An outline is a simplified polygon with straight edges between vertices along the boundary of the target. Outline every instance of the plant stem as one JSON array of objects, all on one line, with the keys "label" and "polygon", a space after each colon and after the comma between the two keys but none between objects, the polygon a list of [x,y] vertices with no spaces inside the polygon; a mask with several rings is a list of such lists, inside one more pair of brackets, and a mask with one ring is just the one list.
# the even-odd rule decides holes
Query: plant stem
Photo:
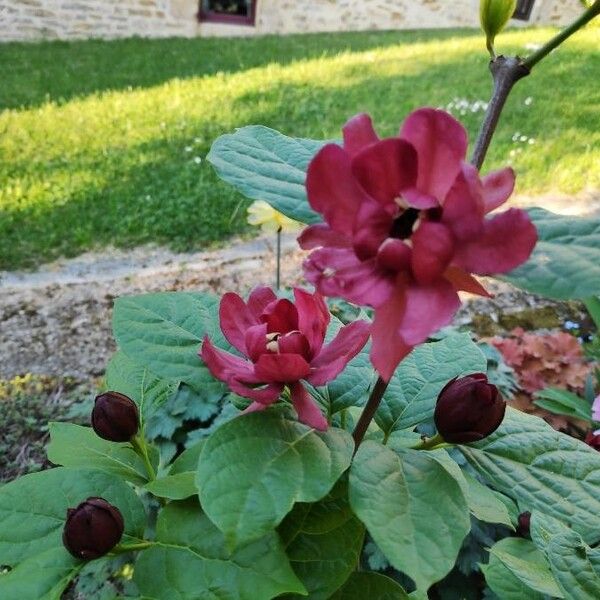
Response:
[{"label": "plant stem", "polygon": [[114,554],[121,554],[134,551],[139,551],[147,549],[155,545],[155,542],[145,540],[140,542],[129,544],[120,544],[114,547],[111,552]]},{"label": "plant stem", "polygon": [[276,258],[276,289],[279,290],[280,288],[281,263],[281,237],[282,231],[281,226],[277,231],[277,235]]},{"label": "plant stem", "polygon": [[522,61],[527,68],[531,69],[551,52],[572,35],[600,14],[600,0],[596,0],[589,8],[580,15],[576,20],[561,31],[553,38],[530,56]]},{"label": "plant stem", "polygon": [[533,67],[573,34],[594,18],[600,14],[600,0],[596,0],[596,2],[571,24],[527,58],[498,56],[490,62],[490,70],[492,74],[494,84],[492,97],[476,142],[471,162],[475,166],[480,169],[483,163],[506,101],[515,83],[524,77],[529,75]]},{"label": "plant stem", "polygon": [[355,452],[357,451],[378,408],[388,385],[381,377],[379,377],[373,389],[366,405],[353,432],[353,436],[355,443]]},{"label": "plant stem", "polygon": [[142,434],[134,437],[131,441],[132,446],[136,453],[141,457],[144,462],[145,467],[148,475],[149,481],[154,481],[156,478],[156,473],[154,469],[149,458],[147,445],[145,439]]},{"label": "plant stem", "polygon": [[440,434],[436,433],[433,437],[427,439],[423,439],[421,443],[414,447],[412,449],[423,450],[428,450],[433,449],[439,446],[446,444],[444,440]]}]

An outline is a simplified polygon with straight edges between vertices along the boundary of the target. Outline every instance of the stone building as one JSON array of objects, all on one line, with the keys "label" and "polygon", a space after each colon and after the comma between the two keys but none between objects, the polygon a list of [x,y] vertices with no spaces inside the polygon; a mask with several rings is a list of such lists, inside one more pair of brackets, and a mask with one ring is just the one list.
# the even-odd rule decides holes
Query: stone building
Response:
[{"label": "stone building", "polygon": [[[0,41],[52,39],[109,38],[140,36],[148,37],[256,35],[274,33],[282,34],[304,32],[376,29],[396,29],[477,26],[479,0],[201,0],[0,0]],[[562,24],[569,21],[582,9],[579,0],[518,0],[517,21],[538,24]]]}]

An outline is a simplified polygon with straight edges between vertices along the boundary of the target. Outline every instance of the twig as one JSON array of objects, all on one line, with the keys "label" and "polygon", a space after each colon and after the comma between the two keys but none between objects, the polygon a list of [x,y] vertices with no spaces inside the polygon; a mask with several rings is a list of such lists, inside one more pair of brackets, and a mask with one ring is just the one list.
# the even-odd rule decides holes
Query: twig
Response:
[{"label": "twig", "polygon": [[355,444],[355,453],[361,443],[378,408],[385,392],[388,386],[388,382],[386,382],[380,377],[379,377],[372,391],[368,401],[357,423],[353,433],[353,436]]}]

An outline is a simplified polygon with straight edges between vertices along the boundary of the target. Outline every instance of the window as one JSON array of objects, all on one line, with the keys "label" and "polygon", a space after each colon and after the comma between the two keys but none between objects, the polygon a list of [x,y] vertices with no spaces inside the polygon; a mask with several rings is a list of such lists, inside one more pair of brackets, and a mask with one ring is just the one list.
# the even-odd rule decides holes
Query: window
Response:
[{"label": "window", "polygon": [[200,21],[227,23],[245,25],[254,25],[255,19],[255,10],[256,0],[200,0],[200,7],[198,17]]},{"label": "window", "polygon": [[518,0],[516,8],[512,18],[527,21],[529,20],[534,4],[534,0]]}]

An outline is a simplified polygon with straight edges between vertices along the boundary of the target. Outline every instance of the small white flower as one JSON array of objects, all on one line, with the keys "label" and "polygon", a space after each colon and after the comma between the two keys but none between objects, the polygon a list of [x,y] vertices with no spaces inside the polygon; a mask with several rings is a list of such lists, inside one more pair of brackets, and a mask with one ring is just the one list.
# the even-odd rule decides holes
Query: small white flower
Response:
[{"label": "small white flower", "polygon": [[201,164],[202,160],[202,158],[198,156],[196,156],[193,158],[193,162],[196,164]]},{"label": "small white flower", "polygon": [[192,146],[186,146],[185,148],[185,152],[188,152],[186,153],[192,152],[193,148]]},{"label": "small white flower", "polygon": [[524,102],[524,103],[526,106],[530,106],[533,102],[533,98],[531,97],[527,97]]}]

